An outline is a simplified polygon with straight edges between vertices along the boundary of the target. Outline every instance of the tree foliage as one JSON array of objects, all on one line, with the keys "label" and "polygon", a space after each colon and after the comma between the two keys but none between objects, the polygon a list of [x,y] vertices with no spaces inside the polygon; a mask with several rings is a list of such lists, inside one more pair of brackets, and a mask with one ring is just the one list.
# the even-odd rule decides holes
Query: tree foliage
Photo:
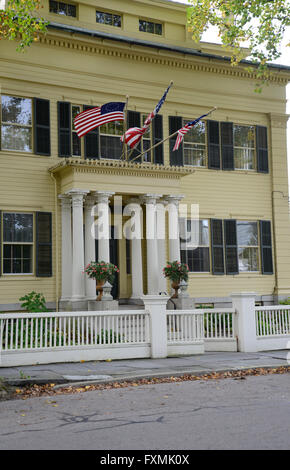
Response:
[{"label": "tree foliage", "polygon": [[38,41],[40,35],[46,32],[47,21],[40,16],[40,9],[44,7],[41,4],[41,0],[8,0],[5,10],[0,10],[0,39],[18,40],[17,50],[22,51],[28,46],[35,41]]},{"label": "tree foliage", "polygon": [[[268,63],[279,58],[281,54],[280,46],[284,36],[286,28],[290,25],[290,0],[188,0],[191,5],[188,9],[188,26],[193,35],[193,39],[197,42],[199,42],[203,34],[209,27],[213,26],[217,28],[219,36],[223,45],[231,54],[231,62],[233,66],[237,66],[244,57],[246,47],[250,48],[249,60],[257,65],[255,72],[260,85],[265,82],[269,75]],[[246,67],[251,73],[255,70],[251,67]],[[262,91],[260,86],[255,91]]]}]

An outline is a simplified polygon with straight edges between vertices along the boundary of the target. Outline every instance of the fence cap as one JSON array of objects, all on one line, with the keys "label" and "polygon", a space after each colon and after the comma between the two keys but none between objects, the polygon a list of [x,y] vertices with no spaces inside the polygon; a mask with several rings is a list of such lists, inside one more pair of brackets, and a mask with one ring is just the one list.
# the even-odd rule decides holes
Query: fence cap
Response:
[{"label": "fence cap", "polygon": [[241,292],[239,293],[233,293],[232,292],[231,297],[256,297],[258,294],[254,292]]}]

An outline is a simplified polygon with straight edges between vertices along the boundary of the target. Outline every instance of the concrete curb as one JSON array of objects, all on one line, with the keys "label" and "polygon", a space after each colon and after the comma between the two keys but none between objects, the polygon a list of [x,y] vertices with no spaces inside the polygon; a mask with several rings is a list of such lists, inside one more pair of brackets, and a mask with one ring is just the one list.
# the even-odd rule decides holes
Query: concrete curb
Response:
[{"label": "concrete curb", "polygon": [[236,372],[246,370],[272,369],[276,369],[280,367],[284,367],[290,370],[290,365],[286,364],[278,364],[280,365],[258,366],[244,366],[233,368],[223,368],[195,370],[185,369],[181,371],[171,371],[142,374],[126,375],[112,377],[112,379],[98,380],[94,380],[72,381],[63,378],[51,379],[52,378],[46,379],[45,378],[39,379],[26,379],[6,380],[4,383],[11,386],[17,386],[22,387],[36,385],[44,385],[53,383],[56,384],[53,388],[55,389],[88,385],[96,385],[117,383],[124,382],[133,382],[144,379],[149,380],[153,378],[161,378],[180,377],[184,375],[202,376],[206,374],[217,373]]}]

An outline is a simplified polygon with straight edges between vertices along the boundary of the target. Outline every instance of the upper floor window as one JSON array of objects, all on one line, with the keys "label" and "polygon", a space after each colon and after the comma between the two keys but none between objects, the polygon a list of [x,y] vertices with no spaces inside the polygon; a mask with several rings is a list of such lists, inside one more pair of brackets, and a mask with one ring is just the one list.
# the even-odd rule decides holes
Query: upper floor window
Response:
[{"label": "upper floor window", "polygon": [[81,145],[81,140],[78,136],[74,126],[74,120],[77,115],[82,112],[82,106],[78,105],[72,105],[71,107],[72,129],[72,141],[71,145],[72,151],[72,156],[79,156],[79,158],[82,154]]},{"label": "upper floor window", "polygon": [[[187,165],[202,167],[206,165],[206,142],[205,138],[206,134],[206,129],[205,122],[200,121],[188,132],[184,136],[184,164]],[[189,120],[183,120],[183,127]]]},{"label": "upper floor window", "polygon": [[27,98],[22,98],[11,96],[2,95],[1,100],[1,105],[2,109],[1,116],[1,150],[12,150],[17,151],[32,152],[32,100]]},{"label": "upper floor window", "polygon": [[139,31],[149,33],[158,35],[162,35],[163,32],[163,28],[161,23],[157,23],[145,20],[139,19]]},{"label": "upper floor window", "polygon": [[101,158],[119,159],[122,153],[123,145],[120,139],[124,132],[124,126],[123,121],[114,121],[100,126],[100,154]]},{"label": "upper floor window", "polygon": [[255,130],[254,126],[235,125],[233,126],[234,142],[234,157],[235,169],[251,170],[255,169]]},{"label": "upper floor window", "polygon": [[[148,163],[152,162],[152,151],[148,149],[150,149],[153,145],[152,138],[152,123],[151,123],[143,136],[141,142],[141,153],[144,153],[142,161]],[[141,117],[142,126],[143,126],[148,116],[147,114],[142,114]]]},{"label": "upper floor window", "polygon": [[77,9],[76,5],[57,1],[51,0],[49,2],[49,12],[70,17],[76,17],[77,15]]},{"label": "upper floor window", "polygon": [[121,16],[117,14],[106,12],[96,11],[96,22],[102,24],[108,25],[116,27],[121,27]]}]

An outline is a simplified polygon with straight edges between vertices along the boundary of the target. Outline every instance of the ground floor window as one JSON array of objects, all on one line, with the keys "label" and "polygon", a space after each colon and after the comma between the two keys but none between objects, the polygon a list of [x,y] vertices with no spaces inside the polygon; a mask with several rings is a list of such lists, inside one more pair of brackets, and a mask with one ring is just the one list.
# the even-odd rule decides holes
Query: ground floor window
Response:
[{"label": "ground floor window", "polygon": [[239,268],[239,272],[255,272],[259,271],[259,250],[258,227],[258,222],[241,221],[237,221],[237,232],[238,248]]},{"label": "ground floor window", "polygon": [[209,221],[205,219],[203,220],[180,219],[180,235],[181,257],[181,261],[189,266],[190,272],[210,272],[209,236]]},{"label": "ground floor window", "polygon": [[4,212],[2,221],[3,229],[3,251],[2,255],[3,259],[3,266],[2,270],[3,274],[33,274],[33,244],[34,240],[33,233],[33,214],[21,213],[12,213]]}]

